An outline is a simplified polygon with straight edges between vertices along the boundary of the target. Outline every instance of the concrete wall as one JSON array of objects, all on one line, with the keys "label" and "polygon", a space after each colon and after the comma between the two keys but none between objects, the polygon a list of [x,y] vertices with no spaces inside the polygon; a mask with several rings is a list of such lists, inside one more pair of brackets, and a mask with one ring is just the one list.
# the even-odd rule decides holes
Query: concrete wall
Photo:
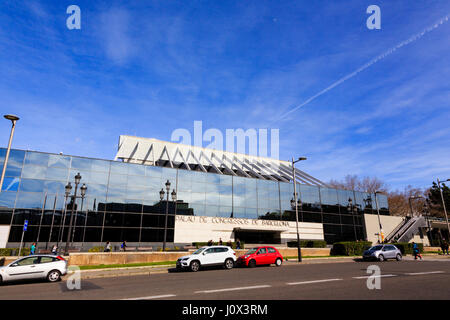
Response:
[{"label": "concrete wall", "polygon": [[7,243],[9,235],[10,230],[10,226],[8,226],[0,225],[0,248],[6,248]]},{"label": "concrete wall", "polygon": [[[234,241],[235,239],[233,230],[237,229],[246,230],[275,231],[280,233],[281,242],[283,243],[287,241],[296,239],[296,229],[295,222],[270,220],[244,219],[224,218],[212,217],[188,216],[176,215],[174,242],[179,243],[206,242],[209,240],[218,241],[220,237],[225,243],[229,240]],[[299,222],[299,231],[301,239],[310,240],[324,240],[323,227],[322,223],[309,223]]]},{"label": "concrete wall", "polygon": [[[98,265],[102,264],[106,265],[111,264],[119,264],[142,263],[154,262],[173,261],[177,260],[180,257],[190,254],[190,252],[154,252],[150,253],[146,252],[138,253],[140,252],[119,252],[103,253],[105,252],[97,253],[71,253],[69,257],[69,265]],[[302,256],[330,256],[330,248],[302,248]],[[283,257],[297,257],[297,248],[285,248],[283,249],[278,249]],[[235,250],[237,256],[243,255],[248,250]]]}]

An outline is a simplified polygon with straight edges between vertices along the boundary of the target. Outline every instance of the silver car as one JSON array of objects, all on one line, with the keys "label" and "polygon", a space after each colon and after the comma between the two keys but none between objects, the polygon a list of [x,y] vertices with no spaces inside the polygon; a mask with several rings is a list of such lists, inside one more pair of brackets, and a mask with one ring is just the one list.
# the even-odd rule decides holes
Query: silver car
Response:
[{"label": "silver car", "polygon": [[381,244],[372,247],[365,251],[364,250],[363,256],[363,260],[375,260],[384,261],[388,259],[395,259],[398,261],[402,260],[402,254],[400,250],[394,245],[390,244]]},{"label": "silver car", "polygon": [[46,279],[51,282],[55,282],[61,280],[61,276],[67,274],[67,261],[60,256],[52,255],[31,255],[19,259],[11,263],[4,267],[0,267],[0,283],[9,281],[35,279]]}]

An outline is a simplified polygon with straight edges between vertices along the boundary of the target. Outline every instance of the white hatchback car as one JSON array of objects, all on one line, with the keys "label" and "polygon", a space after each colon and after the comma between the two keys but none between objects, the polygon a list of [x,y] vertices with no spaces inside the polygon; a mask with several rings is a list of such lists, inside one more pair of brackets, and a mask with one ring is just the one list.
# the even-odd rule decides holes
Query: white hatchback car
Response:
[{"label": "white hatchback car", "polygon": [[226,246],[207,246],[198,249],[190,255],[180,257],[177,261],[176,265],[177,269],[189,268],[191,271],[195,272],[199,270],[203,266],[214,266],[223,265],[227,269],[231,269],[234,267],[236,260],[236,254],[234,250],[230,247]]},{"label": "white hatchback car", "polygon": [[46,279],[51,282],[55,282],[61,280],[61,276],[67,274],[67,261],[60,256],[52,255],[33,255],[21,258],[11,263],[4,267],[0,267],[0,283],[3,282],[18,280],[39,279]]}]

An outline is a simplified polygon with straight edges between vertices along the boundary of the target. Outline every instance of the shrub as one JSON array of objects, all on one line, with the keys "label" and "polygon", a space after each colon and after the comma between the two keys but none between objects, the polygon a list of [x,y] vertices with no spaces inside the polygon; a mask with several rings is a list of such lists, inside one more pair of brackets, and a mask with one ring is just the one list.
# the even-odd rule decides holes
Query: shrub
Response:
[{"label": "shrub", "polygon": [[[305,248],[325,248],[326,246],[326,241],[320,240],[300,240],[300,247]],[[291,241],[287,242],[287,244],[288,247],[297,247],[297,241]]]},{"label": "shrub", "polygon": [[[9,256],[18,255],[19,252],[19,248],[0,248],[0,256]],[[30,254],[30,248],[22,248],[21,251],[21,256],[25,256]]]},{"label": "shrub", "polygon": [[95,246],[91,248],[87,251],[90,252],[103,252],[105,248],[104,246]]},{"label": "shrub", "polygon": [[[191,244],[197,248],[197,249],[204,246],[206,246],[209,244],[206,242],[194,242]],[[245,247],[245,243],[241,241],[240,244],[240,249],[244,249]],[[236,242],[232,242],[231,248],[234,249],[236,249]],[[217,243],[219,242],[214,242],[211,244],[215,246],[220,244]],[[225,242],[223,242],[223,245],[227,245],[227,243]]]},{"label": "shrub", "polygon": [[[411,256],[413,253],[413,247],[412,243],[400,242],[402,243],[393,243],[401,252],[404,255],[410,254]],[[424,252],[423,251],[423,244],[421,243],[417,243],[419,250],[420,253]]]},{"label": "shrub", "polygon": [[362,255],[364,251],[371,247],[372,243],[373,242],[367,241],[354,241],[350,242],[340,242],[334,243],[331,251],[331,255],[342,255],[349,256],[358,255]]}]

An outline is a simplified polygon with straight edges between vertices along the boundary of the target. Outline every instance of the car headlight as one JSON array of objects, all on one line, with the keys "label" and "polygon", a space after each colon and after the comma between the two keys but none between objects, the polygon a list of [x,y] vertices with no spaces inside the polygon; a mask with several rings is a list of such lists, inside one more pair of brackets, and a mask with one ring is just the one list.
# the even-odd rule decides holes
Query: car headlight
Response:
[{"label": "car headlight", "polygon": [[185,261],[189,259],[190,258],[183,258],[182,261]]}]

